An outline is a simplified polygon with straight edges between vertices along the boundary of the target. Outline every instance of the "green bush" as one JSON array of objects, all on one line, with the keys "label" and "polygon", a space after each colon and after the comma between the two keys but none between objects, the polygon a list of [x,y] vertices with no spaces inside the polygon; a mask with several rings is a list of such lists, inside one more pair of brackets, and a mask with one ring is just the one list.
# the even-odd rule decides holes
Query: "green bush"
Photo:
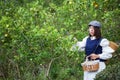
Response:
[{"label": "green bush", "polygon": [[120,63],[119,62],[117,63],[107,67],[107,69],[106,69],[97,75],[96,79],[94,80],[119,80],[120,78],[120,68],[119,70],[120,66],[119,67]]},{"label": "green bush", "polygon": [[[120,10],[119,9],[118,0],[115,0],[116,3],[114,3],[114,0],[101,0],[97,1],[91,0],[1,0],[0,3],[0,38],[0,75],[2,79],[9,80],[14,80],[18,79],[23,80],[66,80],[82,80],[83,75],[83,71],[81,68],[80,64],[84,58],[84,53],[75,51],[74,52],[70,51],[71,46],[78,40],[82,40],[86,35],[88,35],[87,31],[88,27],[87,26],[88,22],[95,19],[100,21],[101,22],[103,26],[102,30],[103,34],[103,36],[118,43],[119,43],[120,36],[119,29],[119,14]],[[114,64],[112,60],[111,63],[111,67],[113,65],[117,66],[119,64]],[[114,4],[114,7],[110,6]],[[106,74],[110,72],[105,72]],[[116,69],[120,67],[115,68]]]}]

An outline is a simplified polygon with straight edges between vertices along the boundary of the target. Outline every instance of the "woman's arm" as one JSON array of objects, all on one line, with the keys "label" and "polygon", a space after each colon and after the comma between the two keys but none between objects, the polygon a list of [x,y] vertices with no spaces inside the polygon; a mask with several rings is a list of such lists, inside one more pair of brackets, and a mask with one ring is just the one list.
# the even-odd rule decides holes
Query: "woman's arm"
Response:
[{"label": "woman's arm", "polygon": [[104,59],[108,59],[112,57],[112,53],[115,52],[109,45],[109,41],[106,39],[102,39],[101,43],[100,44],[102,47],[102,54],[99,54],[99,58]]},{"label": "woman's arm", "polygon": [[109,41],[106,39],[102,39],[101,43],[100,44],[102,47],[102,53],[100,54],[96,54],[94,53],[90,55],[91,59],[95,59],[98,58],[106,60],[112,57],[112,53],[115,51],[110,47],[109,46]]},{"label": "woman's arm", "polygon": [[88,36],[84,38],[83,39],[82,41],[78,41],[75,45],[72,46],[72,50],[76,50],[77,49],[79,51],[84,51],[85,49],[86,43],[86,39],[87,41]]}]

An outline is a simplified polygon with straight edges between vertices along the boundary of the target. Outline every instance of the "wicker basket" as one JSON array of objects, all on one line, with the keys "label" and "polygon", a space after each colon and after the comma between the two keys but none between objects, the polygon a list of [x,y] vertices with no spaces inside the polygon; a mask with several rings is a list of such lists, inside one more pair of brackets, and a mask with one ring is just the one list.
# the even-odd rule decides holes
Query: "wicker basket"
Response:
[{"label": "wicker basket", "polygon": [[118,45],[114,42],[113,41],[109,41],[109,45],[112,49],[116,51],[118,49],[119,45]]},{"label": "wicker basket", "polygon": [[81,63],[82,67],[84,71],[89,71],[90,72],[97,71],[99,68],[99,60],[88,61],[88,58],[85,62]]}]

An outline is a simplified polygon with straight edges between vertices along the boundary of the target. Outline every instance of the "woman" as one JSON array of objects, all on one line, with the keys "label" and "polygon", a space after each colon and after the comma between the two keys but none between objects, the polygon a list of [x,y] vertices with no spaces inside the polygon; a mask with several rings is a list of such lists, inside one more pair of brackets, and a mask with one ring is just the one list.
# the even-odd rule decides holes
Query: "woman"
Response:
[{"label": "woman", "polygon": [[97,73],[101,72],[104,68],[105,69],[106,66],[105,63],[106,60],[112,57],[112,53],[115,51],[113,49],[109,47],[109,41],[106,39],[101,37],[101,23],[97,21],[92,21],[88,24],[89,28],[89,36],[85,37],[82,41],[78,42],[77,42],[76,46],[78,46],[78,50],[81,51],[85,51],[86,56],[89,57],[89,60],[93,59],[94,60],[99,60],[99,70],[94,72],[84,71],[84,80],[94,80],[95,77]]}]

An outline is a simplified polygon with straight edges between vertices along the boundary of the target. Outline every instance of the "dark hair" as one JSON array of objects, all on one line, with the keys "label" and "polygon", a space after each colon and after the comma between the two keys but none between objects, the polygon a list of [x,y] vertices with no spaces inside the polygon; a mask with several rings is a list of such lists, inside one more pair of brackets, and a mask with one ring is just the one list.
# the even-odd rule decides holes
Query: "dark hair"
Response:
[{"label": "dark hair", "polygon": [[[94,37],[95,35],[97,39],[103,37],[101,36],[101,32],[100,28],[96,27],[94,27],[94,32],[95,30],[94,35]],[[89,36],[91,37],[90,33]]]}]

